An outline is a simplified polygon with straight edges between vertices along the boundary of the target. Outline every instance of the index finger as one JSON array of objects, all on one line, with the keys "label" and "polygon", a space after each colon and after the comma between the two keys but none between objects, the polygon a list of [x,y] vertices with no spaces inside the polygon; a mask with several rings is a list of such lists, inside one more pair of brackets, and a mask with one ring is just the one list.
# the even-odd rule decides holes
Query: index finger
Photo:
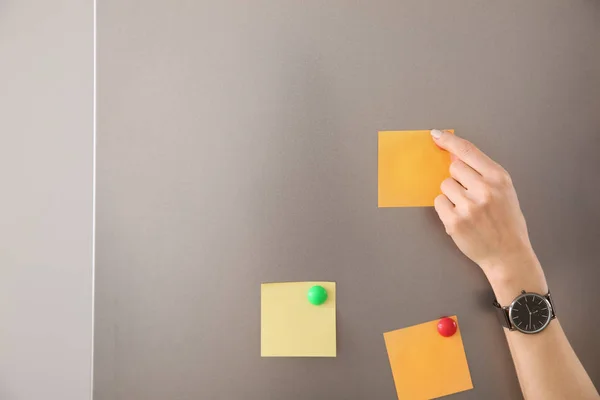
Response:
[{"label": "index finger", "polygon": [[496,163],[470,142],[448,132],[436,130],[435,129],[430,132],[437,145],[453,154],[461,160],[481,174],[484,175],[490,170],[496,167]]}]

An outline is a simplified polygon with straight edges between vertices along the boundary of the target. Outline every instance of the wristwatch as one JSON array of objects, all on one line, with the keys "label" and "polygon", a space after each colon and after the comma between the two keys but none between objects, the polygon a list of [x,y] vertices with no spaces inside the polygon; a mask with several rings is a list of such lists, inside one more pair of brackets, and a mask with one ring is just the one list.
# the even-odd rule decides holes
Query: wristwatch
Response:
[{"label": "wristwatch", "polygon": [[526,334],[532,334],[539,333],[547,327],[552,319],[556,318],[555,309],[550,292],[544,296],[536,293],[523,291],[514,300],[509,306],[503,307],[495,299],[493,304],[496,308],[499,319],[502,326],[512,331],[517,330]]}]

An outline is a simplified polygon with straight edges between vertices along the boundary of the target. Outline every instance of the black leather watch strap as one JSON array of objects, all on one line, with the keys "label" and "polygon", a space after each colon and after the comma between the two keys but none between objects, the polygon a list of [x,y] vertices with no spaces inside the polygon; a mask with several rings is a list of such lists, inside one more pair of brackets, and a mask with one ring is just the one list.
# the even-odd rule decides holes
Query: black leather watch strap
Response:
[{"label": "black leather watch strap", "polygon": [[503,307],[498,303],[496,299],[495,298],[493,304],[496,309],[497,316],[500,323],[504,328],[508,328],[510,331],[515,330],[515,329],[510,321],[509,314],[509,307]]},{"label": "black leather watch strap", "polygon": [[549,302],[551,307],[552,312],[551,319],[555,319],[556,317],[556,312],[555,307],[550,291],[544,296]]}]

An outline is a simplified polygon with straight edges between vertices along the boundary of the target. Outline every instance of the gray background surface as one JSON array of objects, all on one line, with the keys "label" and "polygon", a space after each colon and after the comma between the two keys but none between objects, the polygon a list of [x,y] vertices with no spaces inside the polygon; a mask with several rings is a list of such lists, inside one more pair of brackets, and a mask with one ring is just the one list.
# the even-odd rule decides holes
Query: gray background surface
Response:
[{"label": "gray background surface", "polygon": [[91,398],[93,314],[92,258],[93,208],[93,1],[0,0],[0,400],[82,400]]},{"label": "gray background surface", "polygon": [[[109,0],[98,3],[99,32],[98,223],[95,399],[393,399],[396,395],[381,333],[451,314],[458,314],[475,389],[452,397],[466,399],[510,399],[521,397],[503,333],[489,304],[493,296],[480,270],[459,254],[431,208],[377,209],[377,130],[452,128],[484,149],[512,173],[538,255],[544,265],[564,328],[595,383],[600,385],[600,321],[593,306],[598,304],[600,218],[598,174],[600,162],[600,2],[588,0],[483,1],[205,1]],[[260,359],[260,282],[282,280],[335,280],[338,285],[338,357],[330,359]]]}]

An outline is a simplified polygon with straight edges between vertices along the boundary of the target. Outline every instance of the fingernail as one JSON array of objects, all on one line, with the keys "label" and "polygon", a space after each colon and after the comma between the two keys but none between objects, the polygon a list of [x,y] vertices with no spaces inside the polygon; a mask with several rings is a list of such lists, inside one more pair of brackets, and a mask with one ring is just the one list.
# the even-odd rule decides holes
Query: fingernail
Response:
[{"label": "fingernail", "polygon": [[430,132],[433,138],[438,139],[442,136],[442,131],[435,129],[434,129]]}]

